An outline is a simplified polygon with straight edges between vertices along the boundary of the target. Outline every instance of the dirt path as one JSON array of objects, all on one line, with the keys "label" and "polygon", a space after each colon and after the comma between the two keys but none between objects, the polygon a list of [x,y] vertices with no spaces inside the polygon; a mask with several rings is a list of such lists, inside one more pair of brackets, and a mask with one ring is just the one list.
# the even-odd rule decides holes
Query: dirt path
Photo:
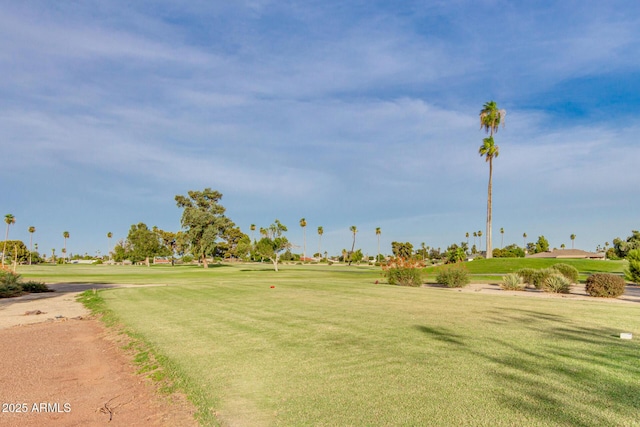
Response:
[{"label": "dirt path", "polygon": [[[167,396],[159,394],[151,381],[135,373],[131,355],[122,350],[123,338],[108,330],[97,320],[89,318],[87,312],[75,299],[79,286],[66,288],[58,286],[62,293],[22,297],[14,301],[2,300],[0,307],[0,426],[198,426],[193,417],[194,409],[182,396]],[[24,316],[25,311],[39,310],[47,314]]]}]

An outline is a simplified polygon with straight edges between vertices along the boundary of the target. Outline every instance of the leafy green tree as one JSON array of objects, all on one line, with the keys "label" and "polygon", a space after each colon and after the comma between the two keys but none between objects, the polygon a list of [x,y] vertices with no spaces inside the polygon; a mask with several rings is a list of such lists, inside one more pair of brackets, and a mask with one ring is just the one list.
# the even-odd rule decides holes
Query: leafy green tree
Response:
[{"label": "leafy green tree", "polygon": [[515,244],[511,244],[501,249],[493,249],[493,257],[498,258],[511,258],[524,257],[525,255],[524,250]]},{"label": "leafy green tree", "polygon": [[356,263],[359,264],[364,258],[364,256],[361,250],[362,249],[359,249],[357,250],[351,254],[351,261]]},{"label": "leafy green tree", "polygon": [[480,112],[480,122],[481,128],[491,136],[483,139],[483,143],[478,150],[479,154],[485,158],[485,161],[489,163],[489,177],[488,190],[487,213],[486,246],[486,257],[491,259],[492,255],[492,183],[493,159],[498,157],[499,153],[499,148],[494,142],[493,136],[498,130],[501,123],[504,127],[504,119],[507,111],[498,109],[497,104],[493,101],[486,102]]},{"label": "leafy green tree", "polygon": [[6,251],[10,225],[15,224],[15,217],[11,214],[6,214],[4,218],[4,222],[8,225],[6,227],[5,240],[3,248],[2,262],[1,264],[3,268],[5,264],[5,255]]},{"label": "leafy green tree", "polygon": [[615,238],[613,241],[613,250],[616,257],[621,259],[626,258],[628,253],[632,250],[636,249],[640,249],[640,231],[636,230],[632,230],[632,235],[623,240],[619,238]]},{"label": "leafy green tree", "polygon": [[117,242],[112,251],[113,255],[113,260],[116,262],[122,262],[127,259],[132,248],[129,242],[121,239],[121,240]]},{"label": "leafy green tree", "polygon": [[249,238],[246,234],[242,232],[240,228],[236,226],[232,226],[224,229],[220,236],[221,240],[216,246],[213,254],[214,256],[226,259],[233,258],[241,258],[243,257],[238,255],[238,243],[246,236],[248,240]]},{"label": "leafy green tree", "polygon": [[636,284],[640,284],[640,249],[632,249],[627,253],[628,267],[625,271],[625,275],[628,280]]},{"label": "leafy green tree", "polygon": [[[150,266],[150,257],[167,256],[171,255],[171,251],[163,243],[158,233],[151,229],[150,230],[146,224],[142,223],[132,225],[129,231],[127,238],[129,245],[129,251],[125,257],[133,262],[139,262],[144,260],[146,265]],[[158,227],[153,228],[157,230]]]},{"label": "leafy green tree", "polygon": [[542,235],[541,237],[540,235],[535,245],[535,252],[533,253],[538,253],[545,252],[549,251],[549,244],[546,238]]},{"label": "leafy green tree", "polygon": [[291,245],[288,240],[283,234],[287,231],[287,227],[281,223],[277,218],[274,223],[264,230],[264,236],[256,245],[256,250],[257,254],[267,259],[271,260],[274,266],[274,269],[277,273],[280,253],[285,250],[290,249]]},{"label": "leafy green tree", "polygon": [[454,244],[450,245],[447,249],[446,254],[446,263],[456,263],[464,261],[466,257],[466,253],[467,249],[466,245],[463,241],[460,245]]},{"label": "leafy green tree", "polygon": [[10,261],[8,262],[27,263],[29,260],[29,256],[31,252],[21,240],[8,240],[10,241],[5,241],[6,245],[6,258]]},{"label": "leafy green tree", "polygon": [[406,260],[410,259],[413,255],[413,245],[409,242],[397,242],[393,241],[391,245],[392,245],[392,252],[395,258],[402,258]]},{"label": "leafy green tree", "polygon": [[251,250],[253,246],[250,237],[243,233],[242,237],[238,240],[235,246],[234,255],[238,258],[244,260],[242,261],[246,261],[249,259]]},{"label": "leafy green tree", "polygon": [[186,235],[190,243],[191,251],[193,255],[202,261],[204,268],[208,268],[207,257],[213,253],[217,244],[216,242],[227,229],[234,226],[233,222],[224,215],[225,209],[219,202],[223,194],[206,187],[203,191],[189,191],[188,196],[176,195],[175,198],[178,207],[184,209],[181,220],[182,228],[186,230]]}]

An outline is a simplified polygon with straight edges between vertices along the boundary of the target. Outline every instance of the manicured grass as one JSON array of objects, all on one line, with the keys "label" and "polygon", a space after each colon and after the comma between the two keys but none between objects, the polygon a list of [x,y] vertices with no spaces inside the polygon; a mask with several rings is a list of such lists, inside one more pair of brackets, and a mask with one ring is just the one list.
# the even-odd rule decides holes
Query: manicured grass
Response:
[{"label": "manicured grass", "polygon": [[[202,410],[204,423],[240,425],[398,425],[478,426],[637,425],[640,411],[640,305],[465,293],[433,288],[405,288],[373,283],[380,278],[379,269],[317,266],[284,266],[279,274],[253,265],[200,269],[162,267],[139,272],[131,266],[119,276],[128,282],[167,283],[171,286],[118,289],[98,292],[117,319],[152,348],[179,379]],[[619,332],[633,332],[634,340],[620,340]],[[66,272],[65,281],[74,274]]]}]

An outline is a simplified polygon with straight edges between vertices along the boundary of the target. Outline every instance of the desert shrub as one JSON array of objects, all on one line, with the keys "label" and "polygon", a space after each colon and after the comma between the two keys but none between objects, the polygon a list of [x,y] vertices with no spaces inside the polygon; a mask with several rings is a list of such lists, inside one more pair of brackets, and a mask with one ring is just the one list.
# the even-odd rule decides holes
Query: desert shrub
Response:
[{"label": "desert shrub", "polygon": [[534,286],[537,289],[543,289],[545,280],[549,277],[555,274],[559,274],[558,272],[550,268],[543,269],[539,269],[535,270],[532,275],[530,284]]},{"label": "desert shrub", "polygon": [[8,298],[22,295],[24,293],[20,285],[16,283],[2,284],[0,282],[0,298]]},{"label": "desert shrub", "polygon": [[20,285],[25,292],[32,293],[36,293],[53,292],[53,290],[49,288],[42,282],[30,281],[22,282],[21,281]]},{"label": "desert shrub", "polygon": [[440,269],[437,274],[436,279],[437,283],[444,285],[450,288],[457,287],[463,287],[470,283],[470,279],[467,271],[465,267],[455,265],[457,266],[448,267]]},{"label": "desert shrub", "polygon": [[586,291],[590,296],[599,297],[617,298],[623,294],[625,289],[625,282],[623,278],[614,274],[602,273],[591,274],[587,279],[585,287]]},{"label": "desert shrub", "polygon": [[515,272],[517,275],[522,278],[522,279],[525,284],[529,284],[533,285],[533,280],[532,278],[536,270],[532,268],[523,268]]},{"label": "desert shrub", "polygon": [[21,276],[18,274],[8,270],[4,270],[0,269],[0,286],[3,285],[8,285],[19,284]]},{"label": "desert shrub", "polygon": [[554,270],[555,270],[561,274],[566,278],[572,283],[577,283],[578,281],[579,274],[578,270],[574,267],[568,264],[563,263],[559,263],[549,267]]},{"label": "desert shrub", "polygon": [[422,269],[423,265],[420,261],[413,259],[393,258],[383,265],[383,275],[391,285],[408,286],[419,287],[423,282],[423,273]]},{"label": "desert shrub", "polygon": [[640,250],[636,249],[628,251],[627,257],[628,263],[628,268],[625,273],[626,278],[631,282],[638,284],[640,284]]},{"label": "desert shrub", "polygon": [[516,291],[524,290],[524,285],[522,277],[515,273],[511,273],[504,276],[500,285],[501,288],[505,290],[518,290]]},{"label": "desert shrub", "polygon": [[44,283],[30,281],[23,282],[20,275],[10,271],[0,270],[0,298],[7,298],[19,296],[26,293],[52,292]]},{"label": "desert shrub", "polygon": [[561,274],[557,273],[553,273],[546,277],[543,282],[542,288],[545,292],[556,293],[570,293],[570,281],[566,277]]}]

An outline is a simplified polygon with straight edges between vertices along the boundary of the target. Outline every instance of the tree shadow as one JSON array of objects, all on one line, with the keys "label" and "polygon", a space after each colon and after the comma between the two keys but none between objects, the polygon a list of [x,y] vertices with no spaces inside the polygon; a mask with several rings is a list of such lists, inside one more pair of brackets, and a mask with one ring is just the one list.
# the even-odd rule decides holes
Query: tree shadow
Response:
[{"label": "tree shadow", "polygon": [[438,328],[438,329],[421,325],[415,325],[414,328],[436,340],[460,346],[466,346],[462,339],[465,337],[455,334],[443,328]]},{"label": "tree shadow", "polygon": [[613,425],[620,422],[620,416],[626,420],[635,420],[640,412],[640,365],[638,361],[639,347],[637,343],[621,340],[615,330],[608,328],[595,328],[573,325],[570,320],[559,315],[529,310],[511,309],[501,315],[508,322],[518,322],[541,338],[530,343],[522,344],[522,340],[511,341],[507,338],[492,338],[492,351],[470,350],[471,354],[487,361],[487,374],[494,378],[497,385],[493,397],[501,404],[523,415],[523,419],[534,420],[545,425],[569,425],[574,426]]}]

